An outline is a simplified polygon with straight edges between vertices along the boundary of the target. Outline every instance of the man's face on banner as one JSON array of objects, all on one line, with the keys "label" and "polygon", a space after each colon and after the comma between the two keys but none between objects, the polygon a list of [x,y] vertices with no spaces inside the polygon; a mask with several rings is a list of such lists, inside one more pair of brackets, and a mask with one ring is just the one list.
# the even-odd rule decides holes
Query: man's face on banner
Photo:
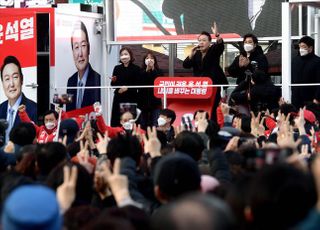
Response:
[{"label": "man's face on banner", "polygon": [[8,64],[4,67],[3,72],[2,81],[3,87],[5,94],[9,101],[16,101],[19,97],[21,95],[22,89],[22,77],[20,74],[18,66],[12,63]]},{"label": "man's face on banner", "polygon": [[79,71],[85,71],[89,61],[89,45],[85,34],[81,29],[74,31],[72,43],[73,47],[73,56],[76,67],[78,70]]}]

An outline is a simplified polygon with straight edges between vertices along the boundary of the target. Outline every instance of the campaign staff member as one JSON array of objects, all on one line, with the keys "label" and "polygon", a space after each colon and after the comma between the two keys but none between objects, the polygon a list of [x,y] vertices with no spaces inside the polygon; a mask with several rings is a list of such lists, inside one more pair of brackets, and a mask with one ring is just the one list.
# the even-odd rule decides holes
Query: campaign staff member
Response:
[{"label": "campaign staff member", "polygon": [[[89,62],[90,48],[90,44],[87,29],[83,22],[79,21],[74,27],[71,38],[71,44],[73,55],[74,62],[76,67],[78,71],[71,76],[68,80],[67,87],[76,87],[101,86],[101,79],[100,74],[93,70]],[[67,89],[67,94],[73,95],[73,99],[71,103],[66,105],[66,111],[68,111],[92,105],[94,102],[101,101],[101,89],[91,89],[79,88],[77,89]]]},{"label": "campaign staff member", "polygon": [[0,105],[0,119],[6,119],[8,123],[8,127],[6,131],[6,143],[9,138],[9,134],[12,128],[17,125],[21,122],[19,116],[17,116],[18,110],[19,105],[24,104],[27,108],[27,112],[31,120],[36,121],[37,119],[37,104],[31,100],[26,97],[22,92],[23,76],[20,63],[16,57],[12,56],[7,56],[4,60],[1,69],[1,79],[3,87],[4,92],[7,98],[7,100]]},{"label": "campaign staff member", "polygon": [[53,110],[50,110],[46,111],[44,115],[43,114],[44,125],[39,126],[35,124],[35,123],[31,121],[26,111],[26,106],[24,105],[20,105],[18,109],[18,114],[21,120],[21,121],[33,124],[35,128],[36,132],[37,143],[45,143],[54,141],[55,137],[56,137],[57,133],[58,118],[59,116],[57,112]]}]

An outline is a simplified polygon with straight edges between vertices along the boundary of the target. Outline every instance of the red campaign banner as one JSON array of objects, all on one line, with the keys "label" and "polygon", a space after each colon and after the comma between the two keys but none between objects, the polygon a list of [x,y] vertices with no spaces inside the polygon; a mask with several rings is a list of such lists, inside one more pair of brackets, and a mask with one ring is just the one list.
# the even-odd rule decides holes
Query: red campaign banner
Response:
[{"label": "red campaign banner", "polygon": [[94,111],[93,106],[88,106],[86,107],[85,107],[78,109],[70,111],[65,113],[67,117],[71,118],[73,117],[84,116],[88,114],[90,118],[91,117],[94,115]]},{"label": "red campaign banner", "polygon": [[14,14],[9,14],[6,9],[0,9],[0,62],[2,62],[6,56],[11,55],[16,56],[20,62],[23,68],[28,67],[32,67],[37,66],[37,52],[36,29],[36,15],[35,11],[23,11],[19,10]]},{"label": "red campaign banner", "polygon": [[161,86],[154,88],[154,93],[155,97],[160,98],[164,98],[164,92],[166,92],[166,98],[197,99],[207,99],[212,96],[213,88],[211,87],[207,87],[207,85],[212,85],[212,80],[208,77],[159,77],[155,79],[154,84],[156,86]]}]

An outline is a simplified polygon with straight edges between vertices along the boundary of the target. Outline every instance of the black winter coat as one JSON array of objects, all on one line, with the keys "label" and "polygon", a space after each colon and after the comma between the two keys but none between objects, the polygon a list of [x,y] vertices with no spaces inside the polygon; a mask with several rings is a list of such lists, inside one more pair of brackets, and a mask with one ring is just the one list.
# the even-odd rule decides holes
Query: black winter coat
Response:
[{"label": "black winter coat", "polygon": [[211,78],[214,85],[215,84],[228,84],[228,82],[222,69],[220,65],[220,57],[222,54],[224,50],[224,43],[223,42],[219,43],[215,43],[209,47],[209,49],[203,59],[200,51],[197,51],[191,59],[188,57],[184,60],[183,65],[183,67],[189,69],[189,68],[193,68],[193,75],[196,76],[206,76]]},{"label": "black winter coat", "polygon": [[[113,71],[113,77],[115,77],[111,83],[112,86],[133,86],[138,84],[140,72],[140,67],[136,65],[131,63],[128,67],[126,67],[122,64],[115,66],[114,70]],[[136,88],[129,88],[127,91],[120,94],[118,93],[119,89],[115,89],[114,94],[112,110],[111,125],[111,126],[115,127],[120,125],[120,103],[137,103],[137,99],[138,97]]]},{"label": "black winter coat", "polygon": [[[145,110],[151,110],[162,107],[161,106],[161,99],[154,96],[154,88],[140,88],[138,94],[138,105],[140,109]],[[162,72],[159,70],[154,69],[156,70],[146,72],[145,70],[142,71],[140,75],[139,84],[142,85],[146,85],[150,86],[154,85],[154,81],[157,77],[162,76]]]},{"label": "black winter coat", "polygon": [[[257,69],[262,71],[266,73],[268,72],[268,62],[266,57],[263,52],[262,48],[258,45],[252,53],[251,53],[249,58],[250,62],[248,66],[244,67],[239,67],[239,59],[240,55],[239,55],[234,59],[233,63],[229,66],[228,71],[231,77],[236,78],[237,78],[236,84],[237,83],[238,84],[245,80],[246,76],[245,71],[249,69],[252,73],[254,71],[253,67],[251,64],[252,60],[253,61],[257,62]],[[240,53],[244,53],[241,55],[246,55],[244,50]]]},{"label": "black winter coat", "polygon": [[[292,83],[320,83],[320,58],[314,54],[309,54],[305,56],[298,56],[292,59]],[[313,99],[320,100],[320,86],[314,86],[310,87],[304,86],[306,87],[292,87],[292,103],[298,108],[303,107],[306,102],[313,101]]]}]

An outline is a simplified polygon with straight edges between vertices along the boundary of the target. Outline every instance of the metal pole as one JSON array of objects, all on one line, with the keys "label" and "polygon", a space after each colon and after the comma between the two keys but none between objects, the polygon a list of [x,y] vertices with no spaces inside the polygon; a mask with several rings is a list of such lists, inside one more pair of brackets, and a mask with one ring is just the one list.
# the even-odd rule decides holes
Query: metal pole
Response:
[{"label": "metal pole", "polygon": [[312,36],[313,32],[314,32],[313,29],[314,23],[313,25],[314,21],[313,22],[314,14],[314,8],[310,6],[307,6],[307,34],[308,36]]},{"label": "metal pole", "polygon": [[282,95],[286,101],[291,101],[291,92],[290,88],[291,78],[291,17],[290,4],[287,2],[283,2],[282,5]]},{"label": "metal pole", "polygon": [[166,88],[164,85],[164,93],[163,104],[163,108],[166,109],[167,107],[167,97],[166,92]]},{"label": "metal pole", "polygon": [[314,20],[315,26],[314,41],[315,39],[314,50],[315,54],[319,56],[319,19],[320,15],[318,14],[316,14]]},{"label": "metal pole", "polygon": [[303,19],[302,20],[303,15],[302,4],[299,4],[298,8],[298,12],[299,28],[299,36],[302,36],[303,34],[303,21],[302,23]]},{"label": "metal pole", "polygon": [[169,44],[169,76],[174,76],[175,60],[176,56],[177,44]]}]

